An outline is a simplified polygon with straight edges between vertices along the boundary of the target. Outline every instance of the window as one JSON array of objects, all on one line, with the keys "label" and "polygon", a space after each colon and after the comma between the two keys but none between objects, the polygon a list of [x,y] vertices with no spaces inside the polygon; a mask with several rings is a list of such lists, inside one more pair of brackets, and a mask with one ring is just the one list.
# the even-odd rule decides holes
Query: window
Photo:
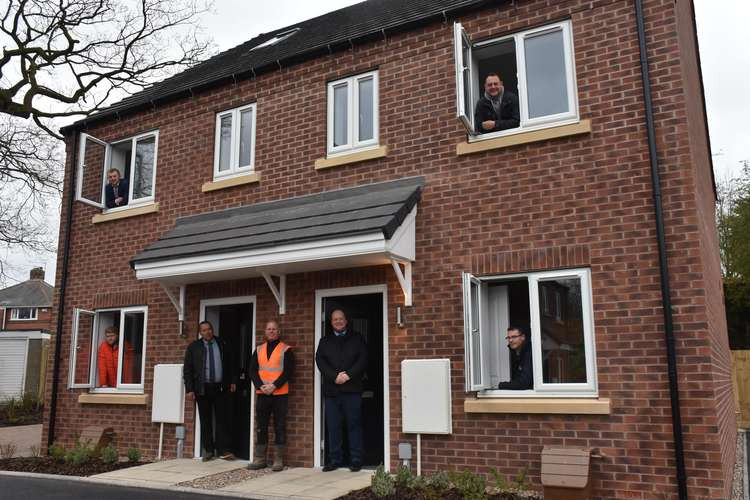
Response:
[{"label": "window", "polygon": [[[572,123],[578,121],[577,94],[574,68],[573,47],[570,21],[558,23],[489,40],[473,43],[459,22],[454,24],[454,51],[456,76],[457,116],[471,135],[481,133],[483,138],[509,134],[564,123]],[[484,94],[484,80],[490,72],[498,74],[503,83],[504,91],[517,95],[520,120],[519,127],[486,133],[475,120],[474,114],[476,103]]]},{"label": "window", "polygon": [[328,145],[327,150],[329,155],[373,148],[378,145],[378,71],[375,71],[328,83],[328,99],[327,122]]},{"label": "window", "polygon": [[129,307],[125,308],[93,311],[78,309],[74,311],[70,361],[69,388],[89,388],[94,392],[131,392],[142,393],[145,362],[147,307]]},{"label": "window", "polygon": [[214,168],[214,179],[252,172],[254,164],[256,105],[252,104],[219,113],[216,118]]},{"label": "window", "polygon": [[37,320],[37,308],[27,307],[22,308],[13,308],[11,311],[11,320]]},{"label": "window", "polygon": [[[158,131],[153,131],[123,140],[109,143],[86,134],[81,133],[77,177],[76,200],[104,209],[113,210],[154,202],[157,157]],[[116,170],[118,182],[112,182],[112,176]]]},{"label": "window", "polygon": [[[586,268],[516,275],[477,278],[467,273],[463,274],[466,372],[466,392],[478,391],[484,396],[502,396],[511,397],[548,395],[553,396],[595,396],[597,389],[596,380],[592,304],[591,300],[590,273]],[[497,390],[498,384],[510,380],[513,352],[506,346],[505,337],[510,325],[524,328],[530,341],[533,370],[533,390]]]}]

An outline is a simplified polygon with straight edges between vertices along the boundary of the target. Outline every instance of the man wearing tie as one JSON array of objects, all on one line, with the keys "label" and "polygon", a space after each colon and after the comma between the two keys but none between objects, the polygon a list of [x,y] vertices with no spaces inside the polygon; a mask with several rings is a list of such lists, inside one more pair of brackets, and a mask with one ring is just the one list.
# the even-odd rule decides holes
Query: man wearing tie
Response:
[{"label": "man wearing tie", "polygon": [[108,183],[105,189],[105,202],[107,208],[114,208],[127,205],[128,203],[128,184],[127,180],[122,179],[119,170],[115,168],[111,168],[107,173]]},{"label": "man wearing tie", "polygon": [[[202,321],[199,325],[200,338],[189,345],[185,354],[183,374],[187,398],[195,398],[200,416],[201,434],[201,443],[204,450],[203,461],[214,459],[215,453],[223,459],[231,460],[235,457],[229,450],[228,427],[228,393],[236,390],[236,376],[231,354],[222,338],[214,336],[213,327],[209,321]],[[214,441],[214,429],[213,425],[214,415],[216,423],[216,435]]]}]

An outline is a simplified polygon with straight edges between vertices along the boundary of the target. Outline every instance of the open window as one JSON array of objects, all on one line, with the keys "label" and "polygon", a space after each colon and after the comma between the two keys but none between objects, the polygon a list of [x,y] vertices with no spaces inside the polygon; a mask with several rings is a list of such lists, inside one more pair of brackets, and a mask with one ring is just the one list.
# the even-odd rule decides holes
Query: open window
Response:
[{"label": "open window", "polygon": [[[100,208],[110,210],[148,203],[154,201],[154,190],[156,174],[158,131],[153,131],[122,140],[110,143],[86,134],[81,134],[79,157],[77,171],[76,200]],[[118,182],[113,185],[108,178],[113,170],[117,172]]]},{"label": "open window", "polygon": [[[570,20],[474,43],[459,22],[454,24],[454,45],[457,105],[457,115],[470,134],[488,138],[578,121],[578,109],[571,28]],[[517,96],[519,121],[518,126],[502,130],[485,131],[480,124],[476,122],[475,111],[478,100],[484,96],[484,82],[489,73],[498,73],[505,91]]]},{"label": "open window", "polygon": [[79,309],[74,309],[73,316],[70,356],[69,379],[68,388],[90,388],[91,370],[92,344],[94,331],[95,312]]},{"label": "open window", "polygon": [[[469,274],[463,274],[466,375],[466,392],[480,391],[483,396],[513,397],[546,395],[555,396],[595,396],[597,389],[590,274],[586,268],[515,275],[477,278]],[[498,383],[511,381],[514,352],[508,348],[505,339],[510,326],[519,327],[526,332],[526,341],[530,342],[533,371],[533,388],[529,390],[498,390]]]}]

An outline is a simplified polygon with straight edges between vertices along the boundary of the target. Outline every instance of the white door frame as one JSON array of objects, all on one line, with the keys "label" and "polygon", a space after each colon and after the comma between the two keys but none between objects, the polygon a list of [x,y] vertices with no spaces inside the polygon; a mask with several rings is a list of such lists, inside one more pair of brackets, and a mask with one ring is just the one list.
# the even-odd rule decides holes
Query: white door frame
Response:
[{"label": "white door frame", "polygon": [[[322,335],[321,327],[323,319],[321,313],[323,297],[358,295],[381,293],[383,302],[383,389],[384,395],[383,399],[384,417],[383,427],[384,441],[384,467],[387,472],[390,468],[390,432],[389,421],[390,417],[389,392],[388,320],[387,286],[385,284],[315,290],[315,353]],[[314,461],[314,467],[321,467],[321,445],[322,439],[321,420],[321,375],[316,363],[314,383],[314,441],[313,445]]]},{"label": "white door frame", "polygon": [[[242,304],[252,304],[251,335],[251,345],[255,347],[255,329],[257,309],[255,295],[250,295],[246,296],[240,296],[211,299],[205,299],[200,301],[200,310],[199,321],[205,321],[206,307],[211,306]],[[194,401],[194,414],[195,418],[194,433],[194,458],[200,458],[201,448],[200,417],[197,409],[197,405]],[[251,391],[250,398],[251,402],[250,417],[250,444],[249,459],[253,461],[254,429],[254,411],[255,399],[253,396],[254,392]]]}]

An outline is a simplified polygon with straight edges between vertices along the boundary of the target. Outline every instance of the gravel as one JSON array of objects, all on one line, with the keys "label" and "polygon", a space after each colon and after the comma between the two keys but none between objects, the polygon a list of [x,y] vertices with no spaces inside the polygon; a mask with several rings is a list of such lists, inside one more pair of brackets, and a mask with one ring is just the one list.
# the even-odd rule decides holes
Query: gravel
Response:
[{"label": "gravel", "polygon": [[273,473],[270,467],[263,469],[253,471],[243,467],[195,479],[195,480],[178,483],[177,486],[188,487],[207,490],[216,490],[234,484]]},{"label": "gravel", "polygon": [[737,435],[736,457],[734,469],[732,491],[732,500],[744,500],[744,466],[746,458],[745,455],[745,447],[746,431],[740,430]]}]

